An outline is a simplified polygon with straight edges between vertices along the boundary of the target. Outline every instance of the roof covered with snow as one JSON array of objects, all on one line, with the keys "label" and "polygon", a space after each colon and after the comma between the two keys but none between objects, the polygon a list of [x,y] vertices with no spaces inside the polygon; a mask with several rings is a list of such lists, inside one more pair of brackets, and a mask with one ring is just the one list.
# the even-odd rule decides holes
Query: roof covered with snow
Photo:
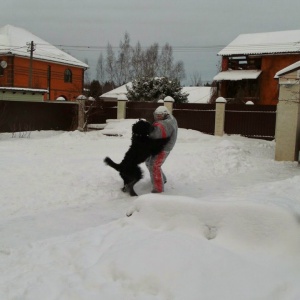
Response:
[{"label": "roof covered with snow", "polygon": [[101,98],[116,98],[116,99],[128,93],[127,92],[126,85],[128,88],[132,88],[132,82],[130,82],[128,83],[123,85],[108,92],[101,95]]},{"label": "roof covered with snow", "polygon": [[0,54],[11,54],[24,57],[29,57],[31,53],[27,51],[28,47],[27,43],[34,42],[35,46],[35,50],[33,53],[34,58],[42,60],[55,62],[63,64],[76,66],[84,68],[88,68],[88,65],[75,58],[68,54],[45,41],[22,28],[16,27],[9,25],[0,28]]},{"label": "roof covered with snow", "polygon": [[[182,87],[182,92],[184,93],[188,93],[188,103],[208,103],[208,102],[210,98],[211,88],[209,87],[199,87],[195,86],[197,87]],[[123,95],[127,94],[127,91],[126,86],[130,88],[132,87],[132,83],[130,82],[128,83],[108,92],[101,95],[101,98],[108,98],[117,99],[119,98]]]},{"label": "roof covered with snow", "polygon": [[188,93],[188,103],[208,103],[209,100],[211,95],[211,87],[205,87],[201,86],[201,87],[196,86],[193,87],[183,87],[182,90],[183,93]]},{"label": "roof covered with snow", "polygon": [[288,73],[295,70],[300,69],[300,61],[296,62],[279,71],[275,74],[274,78],[277,78],[282,75],[286,73]]},{"label": "roof covered with snow", "polygon": [[261,70],[229,70],[227,71],[223,71],[217,74],[214,78],[214,80],[219,81],[226,80],[230,80],[234,81],[248,79],[256,79],[261,74]]},{"label": "roof covered with snow", "polygon": [[300,53],[300,30],[293,30],[289,31],[268,32],[264,33],[241,34],[227,46],[221,50],[218,54],[222,56],[233,55],[241,55],[260,54],[283,53]]}]

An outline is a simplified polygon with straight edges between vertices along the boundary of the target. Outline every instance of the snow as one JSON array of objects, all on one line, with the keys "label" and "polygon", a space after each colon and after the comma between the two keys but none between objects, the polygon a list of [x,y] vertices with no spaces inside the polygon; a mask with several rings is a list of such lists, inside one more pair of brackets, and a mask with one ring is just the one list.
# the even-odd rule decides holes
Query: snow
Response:
[{"label": "snow", "polygon": [[21,91],[28,92],[41,93],[45,93],[49,91],[46,89],[41,89],[25,88],[9,87],[1,87],[0,85],[0,89],[2,90],[13,91]]},{"label": "snow", "polygon": [[43,60],[50,61],[77,66],[85,68],[88,68],[88,65],[82,62],[63,51],[59,49],[24,29],[10,25],[6,25],[0,28],[0,54],[6,55],[7,53],[11,54],[30,58],[30,53],[31,52],[27,51],[28,47],[27,43],[33,41],[35,45],[34,58]]},{"label": "snow", "polygon": [[223,71],[217,74],[214,78],[214,80],[219,81],[226,80],[230,80],[234,81],[246,79],[257,79],[257,78],[261,73],[261,71],[255,70],[229,70],[227,71]]},{"label": "snow", "polygon": [[258,54],[281,53],[289,53],[294,52],[299,53],[300,43],[300,30],[288,30],[290,31],[285,31],[267,32],[259,33],[241,34],[236,38],[228,45],[217,54],[223,56],[230,55],[241,55]]},{"label": "snow", "polygon": [[56,100],[57,101],[66,101],[66,99],[64,97],[60,96],[61,97],[57,97]]},{"label": "snow", "polygon": [[111,98],[118,99],[118,98],[123,96],[123,95],[127,94],[127,90],[126,87],[131,88],[132,88],[132,82],[130,82],[128,83],[123,85],[110,91],[105,93],[100,96],[100,98]]},{"label": "snow", "polygon": [[183,93],[188,93],[188,103],[208,103],[210,99],[211,93],[211,87],[202,87],[204,86],[198,87],[198,86],[196,87],[183,87],[182,90]]},{"label": "snow", "polygon": [[300,69],[300,61],[298,61],[294,63],[279,71],[275,74],[274,78],[278,78],[282,75],[290,72],[295,70],[296,69]]},{"label": "snow", "polygon": [[[181,93],[188,93],[188,102],[191,103],[208,103],[209,99],[210,99],[211,89],[210,87],[182,87]],[[132,82],[128,83],[123,85],[115,89],[101,95],[100,98],[106,99],[110,98],[115,100],[121,97],[127,93],[126,85],[128,88],[132,88]]]},{"label": "snow", "polygon": [[[144,177],[136,186],[137,197],[131,197],[121,191],[122,182],[117,172],[102,162],[106,155],[119,162],[130,145],[131,126],[136,120],[111,120],[104,130],[86,132],[34,131],[29,135],[0,133],[1,196],[0,201],[0,299],[45,300],[73,300],[80,299],[196,300],[203,299],[242,300],[265,299],[296,300],[300,298],[300,198],[300,168],[297,162],[274,162],[275,142],[245,138],[237,135],[219,137],[179,128],[177,144],[163,166],[168,180],[163,194],[151,194],[150,176],[143,163]],[[108,132],[114,132],[117,136],[103,135]]]}]

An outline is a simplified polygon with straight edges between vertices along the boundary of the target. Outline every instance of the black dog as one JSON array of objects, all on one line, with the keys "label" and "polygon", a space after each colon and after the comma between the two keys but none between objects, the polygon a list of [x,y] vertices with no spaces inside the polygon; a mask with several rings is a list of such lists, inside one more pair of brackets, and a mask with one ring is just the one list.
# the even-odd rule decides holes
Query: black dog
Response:
[{"label": "black dog", "polygon": [[155,155],[162,151],[163,148],[169,140],[169,138],[157,139],[152,139],[148,136],[154,129],[152,125],[148,121],[140,120],[132,125],[132,141],[131,145],[129,149],[126,153],[121,163],[117,164],[108,157],[104,158],[104,162],[119,172],[121,177],[124,182],[124,186],[122,189],[123,192],[128,192],[132,196],[137,196],[136,192],[134,191],[133,187],[142,177],[142,171],[139,165],[143,162],[150,156]]}]

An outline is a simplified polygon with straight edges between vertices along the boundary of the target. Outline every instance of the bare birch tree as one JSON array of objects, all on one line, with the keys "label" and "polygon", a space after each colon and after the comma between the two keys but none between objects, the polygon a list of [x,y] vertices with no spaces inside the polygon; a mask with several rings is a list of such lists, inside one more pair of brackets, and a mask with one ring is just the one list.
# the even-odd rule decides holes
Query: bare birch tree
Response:
[{"label": "bare birch tree", "polygon": [[105,64],[104,60],[103,55],[104,54],[100,53],[97,63],[96,70],[96,78],[100,83],[102,86],[105,82]]},{"label": "bare birch tree", "polygon": [[132,51],[132,58],[131,62],[132,68],[131,78],[139,78],[143,76],[143,67],[144,55],[140,42],[138,42],[135,47]]},{"label": "bare birch tree", "polygon": [[158,63],[159,51],[159,47],[158,43],[155,43],[152,45],[147,49],[146,50],[144,56],[143,68],[144,76],[147,77],[153,77],[158,76]]},{"label": "bare birch tree", "polygon": [[173,79],[177,79],[179,81],[185,78],[186,77],[185,72],[184,65],[183,61],[178,61],[174,66],[172,70],[171,76],[169,76]]},{"label": "bare birch tree", "polygon": [[[117,55],[113,52],[113,47],[108,43],[106,51],[106,58],[104,70],[106,74],[105,78],[112,83],[116,83],[119,86],[137,78],[146,77],[167,77],[167,78],[180,80],[185,78],[185,73],[183,61],[176,62],[174,65],[173,51],[172,47],[167,43],[162,47],[161,51],[158,43],[154,43],[144,50],[139,41],[135,47],[131,47],[129,34],[126,32],[122,41],[120,42]],[[98,64],[101,64],[101,60],[99,56]]]},{"label": "bare birch tree", "polygon": [[160,56],[159,57],[159,75],[162,76],[166,77],[170,77],[172,73],[173,63],[173,50],[171,46],[167,43],[162,47]]},{"label": "bare birch tree", "polygon": [[[91,80],[90,69],[86,69],[88,70],[85,70],[84,75],[84,83],[88,85],[90,84]],[[84,60],[85,64],[89,65],[88,60],[86,57]]]},{"label": "bare birch tree", "polygon": [[116,64],[117,84],[120,85],[127,82],[132,79],[130,78],[131,68],[131,64],[132,50],[130,44],[130,38],[128,33],[126,32],[124,36],[124,40],[120,42],[119,49],[118,58],[116,62]]},{"label": "bare birch tree", "polygon": [[192,86],[202,86],[202,82],[201,75],[198,71],[195,71],[190,77],[190,81]]},{"label": "bare birch tree", "polygon": [[111,82],[114,82],[116,76],[115,72],[115,68],[116,62],[115,55],[112,47],[110,43],[108,43],[107,48],[107,54],[106,61],[105,70],[108,76],[108,80]]}]

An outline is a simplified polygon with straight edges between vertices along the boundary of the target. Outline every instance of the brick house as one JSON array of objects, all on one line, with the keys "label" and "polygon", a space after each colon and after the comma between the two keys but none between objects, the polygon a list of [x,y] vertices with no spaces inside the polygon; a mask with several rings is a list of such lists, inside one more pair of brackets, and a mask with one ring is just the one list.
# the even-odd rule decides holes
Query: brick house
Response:
[{"label": "brick house", "polygon": [[32,34],[24,29],[8,25],[0,28],[0,99],[7,100],[25,100],[32,99],[33,101],[54,100],[58,99],[71,101],[74,100],[83,93],[84,79],[84,72],[89,66],[61,50]]},{"label": "brick house", "polygon": [[300,60],[300,30],[287,31],[273,32],[250,34],[241,34],[227,46],[220,51],[218,55],[222,56],[221,65],[221,72],[214,77],[218,87],[218,95],[223,97],[230,102],[245,102],[250,100],[257,104],[277,105],[278,101],[279,91],[278,82],[274,77],[278,71]]}]

